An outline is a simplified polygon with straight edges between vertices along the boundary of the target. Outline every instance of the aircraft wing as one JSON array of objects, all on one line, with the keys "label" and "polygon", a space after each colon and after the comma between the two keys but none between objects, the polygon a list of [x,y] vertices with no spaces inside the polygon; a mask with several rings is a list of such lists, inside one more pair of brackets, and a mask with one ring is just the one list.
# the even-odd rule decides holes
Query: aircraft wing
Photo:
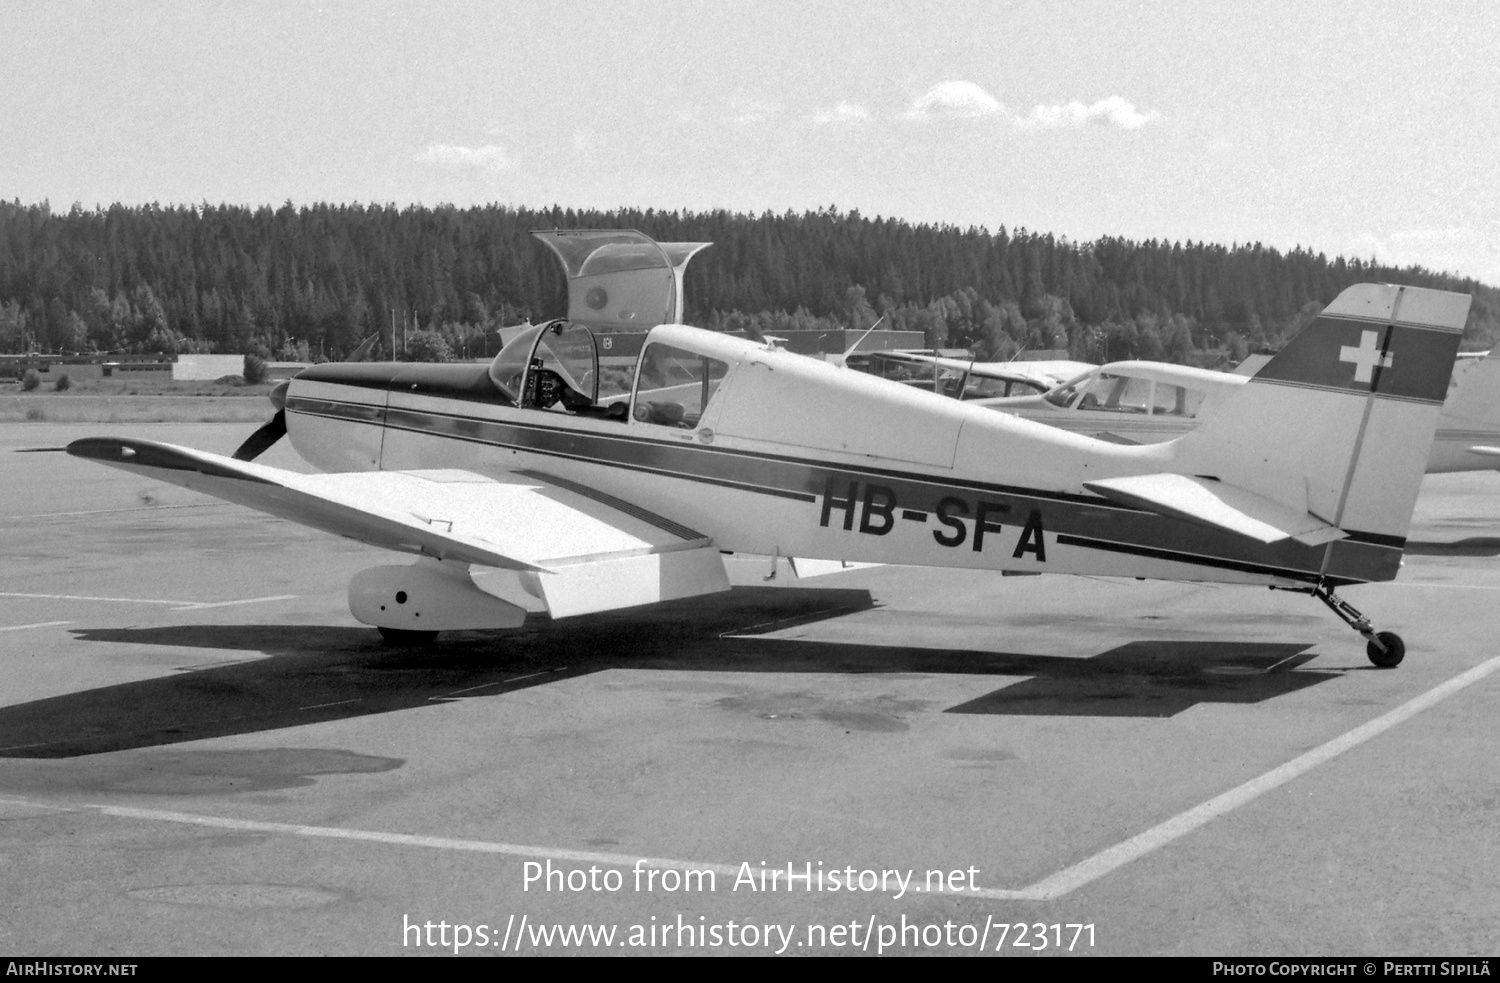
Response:
[{"label": "aircraft wing", "polygon": [[376,471],[323,474],[302,474],[163,443],[127,438],[87,438],[68,445],[69,453],[171,483],[354,540],[400,552],[533,574],[553,617],[631,606],[729,589],[722,562],[711,540],[670,520],[563,479],[525,471],[496,478],[461,470]]},{"label": "aircraft wing", "polygon": [[1083,487],[1109,499],[1158,513],[1210,525],[1266,543],[1292,539],[1309,547],[1347,537],[1345,532],[1305,511],[1300,511],[1239,487],[1213,479],[1170,473],[1161,473],[1084,482]]}]

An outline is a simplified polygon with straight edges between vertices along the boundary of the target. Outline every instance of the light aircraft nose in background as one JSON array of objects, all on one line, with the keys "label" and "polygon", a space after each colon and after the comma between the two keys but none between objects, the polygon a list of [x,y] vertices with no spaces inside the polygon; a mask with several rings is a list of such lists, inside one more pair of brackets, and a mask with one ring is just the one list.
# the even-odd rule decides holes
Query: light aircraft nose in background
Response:
[{"label": "light aircraft nose in background", "polygon": [[[681,270],[692,250],[663,248],[637,233],[548,233],[570,276],[570,318],[534,326],[510,341],[490,365],[344,364],[314,366],[293,379],[283,398],[285,427],[297,452],[327,473],[306,475],[163,443],[111,437],[76,440],[68,451],[419,559],[363,571],[349,584],[350,611],[394,640],[424,641],[440,630],[517,627],[526,611],[475,586],[470,566],[509,570],[556,618],[727,590],[723,551],[847,561],[1269,585],[1316,596],[1365,637],[1372,662],[1394,666],[1404,655],[1403,640],[1372,625],[1333,593],[1339,586],[1394,578],[1471,299],[1465,295],[1394,285],[1353,285],[1224,403],[1223,411],[1175,441],[1136,446],[1108,443],[833,366],[760,343],[668,322],[653,327],[634,365],[611,364],[585,314],[617,315],[635,324],[680,320]],[[1339,355],[1350,346],[1370,351],[1369,372]]]}]

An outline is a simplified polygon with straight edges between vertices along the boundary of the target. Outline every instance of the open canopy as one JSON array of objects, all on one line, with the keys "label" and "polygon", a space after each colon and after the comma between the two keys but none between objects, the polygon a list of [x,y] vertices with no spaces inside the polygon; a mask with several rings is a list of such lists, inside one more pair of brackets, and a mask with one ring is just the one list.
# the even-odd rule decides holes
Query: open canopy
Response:
[{"label": "open canopy", "polygon": [[682,323],[682,273],[691,257],[712,243],[659,243],[635,230],[553,230],[532,232],[559,257],[568,281],[568,320],[598,329],[611,330],[648,328],[661,323]]}]

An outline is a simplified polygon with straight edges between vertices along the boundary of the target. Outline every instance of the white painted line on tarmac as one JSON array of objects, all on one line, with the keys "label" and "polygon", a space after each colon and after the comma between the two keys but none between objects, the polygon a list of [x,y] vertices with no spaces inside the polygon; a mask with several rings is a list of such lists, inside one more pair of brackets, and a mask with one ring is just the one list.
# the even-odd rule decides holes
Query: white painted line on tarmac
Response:
[{"label": "white painted line on tarmac", "polygon": [[276,601],[296,599],[300,595],[273,595],[246,599],[216,602],[183,602],[183,606],[175,610],[202,610],[249,604],[263,603]]},{"label": "white painted line on tarmac", "polygon": [[765,630],[756,635],[741,634],[759,629],[774,630],[774,626],[785,624],[789,627],[797,627],[817,619],[824,615],[839,613],[855,613],[852,609],[833,607],[807,613],[733,629],[720,633],[719,639],[752,638],[769,633]]},{"label": "white painted line on tarmac", "polygon": [[[1057,899],[1192,832],[1216,818],[1362,744],[1494,673],[1500,666],[1499,655],[1372,720],[1268,772],[1125,841],[1022,889],[981,888],[949,892],[912,889],[912,893],[942,893],[992,900],[1048,901]],[[248,820],[171,811],[96,804],[65,806],[11,797],[0,797],[0,806],[25,807],[71,812],[86,810],[117,818],[176,823],[230,830],[335,839],[476,853],[604,864],[612,866],[711,872],[733,877],[741,871],[741,865],[565,849],[498,842]]]},{"label": "white painted line on tarmac", "polygon": [[175,610],[197,610],[294,599],[300,595],[278,595],[219,602],[199,602],[184,600],[134,598],[33,593],[0,592],[0,597],[57,600],[121,603],[153,604],[170,606]]},{"label": "white painted line on tarmac", "polygon": [[1446,589],[1475,590],[1500,590],[1500,586],[1489,585],[1448,584],[1434,583],[1397,583],[1381,585],[1388,586],[1411,588]]},{"label": "white painted line on tarmac", "polygon": [[661,869],[700,870],[733,875],[739,871],[738,865],[708,863],[523,845],[497,842],[415,835],[345,828],[266,822],[170,811],[94,804],[63,806],[10,797],[0,797],[0,805],[64,811],[92,811],[112,817],[186,824],[213,828],[359,841],[460,851],[596,863],[629,867],[641,862],[643,866]]},{"label": "white painted line on tarmac", "polygon": [[1305,653],[1299,652],[1289,656],[1275,663],[1263,671],[1263,674],[1269,674],[1286,663],[1303,656]]},{"label": "white painted line on tarmac", "polygon": [[59,600],[108,602],[178,605],[194,602],[153,599],[88,596],[35,593],[0,592],[0,597]]},{"label": "white painted line on tarmac", "polygon": [[569,667],[557,668],[494,681],[470,687],[438,696],[429,697],[429,700],[438,700],[476,691],[482,689],[501,685],[526,679],[562,672]]},{"label": "white painted line on tarmac", "polygon": [[0,632],[16,631],[26,629],[58,626],[71,624],[71,621],[51,621],[49,622],[35,623],[0,627]]},{"label": "white painted line on tarmac", "polygon": [[1097,879],[1195,830],[1216,818],[1304,774],[1314,768],[1366,742],[1500,669],[1500,656],[1496,656],[1380,716],[1268,772],[1125,841],[1025,888],[1021,893],[1029,900],[1053,900]]},{"label": "white painted line on tarmac", "polygon": [[6,516],[4,520],[16,520],[58,517],[71,517],[145,511],[156,511],[170,509],[221,507],[228,503],[218,502],[160,505],[76,511],[72,511]]},{"label": "white painted line on tarmac", "polygon": [[[21,807],[69,812],[90,811],[117,818],[177,823],[238,831],[335,839],[476,853],[599,864],[630,868],[638,865],[644,868],[710,872],[733,878],[741,872],[742,865],[566,849],[487,841],[393,833],[347,828],[266,822],[170,811],[95,804],[65,806],[9,797],[0,797],[0,806]],[[970,897],[1004,900],[1026,899],[1023,892],[989,889],[944,892],[919,890],[914,884],[911,893],[948,893]],[[764,876],[778,880],[784,879],[786,872],[767,869]],[[761,877],[762,870],[753,868],[754,876]]]}]

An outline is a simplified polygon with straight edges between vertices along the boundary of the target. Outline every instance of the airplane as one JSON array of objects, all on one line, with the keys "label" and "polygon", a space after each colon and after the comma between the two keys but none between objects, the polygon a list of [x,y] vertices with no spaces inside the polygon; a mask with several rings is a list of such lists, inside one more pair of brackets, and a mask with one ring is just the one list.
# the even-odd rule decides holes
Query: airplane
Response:
[{"label": "airplane", "polygon": [[[982,362],[901,350],[871,352],[866,356],[877,374],[923,388],[929,388],[951,398],[967,400],[1022,397],[1042,394],[1082,372],[1095,367],[1090,363],[1068,360]],[[883,363],[904,370],[903,377],[878,369]]]},{"label": "airplane", "polygon": [[[1366,656],[1379,667],[1400,664],[1406,645],[1336,595],[1346,585],[1392,580],[1397,574],[1425,460],[1470,304],[1468,295],[1393,285],[1351,286],[1236,394],[1231,408],[1174,441],[1133,447],[1109,443],[843,369],[758,342],[668,322],[651,328],[632,373],[606,376],[599,360],[602,334],[566,318],[534,325],[486,364],[332,363],[309,367],[273,396],[279,408],[265,436],[284,430],[298,454],[325,473],[306,475],[253,462],[265,443],[252,437],[236,458],[133,437],[90,437],[69,444],[70,454],[175,484],[417,559],[360,571],[347,587],[351,615],[395,644],[426,644],[440,631],[518,627],[527,610],[477,586],[471,569],[508,571],[555,619],[729,590],[722,553],[991,570],[1250,584],[1304,593],[1321,601],[1366,639]],[[681,309],[674,257],[637,232],[552,238],[570,250],[569,281],[585,277],[595,250],[631,251],[636,273],[660,289],[631,299],[630,313],[664,320]]]},{"label": "airplane", "polygon": [[[1040,395],[1031,394],[982,400],[980,404],[1081,434],[1120,443],[1148,444],[1171,440],[1188,432],[1233,402],[1232,394],[1252,377],[1247,374],[1221,372],[1167,363],[1136,360],[1116,362],[1088,370]],[[1500,350],[1499,346],[1488,353],[1462,353],[1453,372],[1425,470],[1429,474],[1500,469]]]}]

